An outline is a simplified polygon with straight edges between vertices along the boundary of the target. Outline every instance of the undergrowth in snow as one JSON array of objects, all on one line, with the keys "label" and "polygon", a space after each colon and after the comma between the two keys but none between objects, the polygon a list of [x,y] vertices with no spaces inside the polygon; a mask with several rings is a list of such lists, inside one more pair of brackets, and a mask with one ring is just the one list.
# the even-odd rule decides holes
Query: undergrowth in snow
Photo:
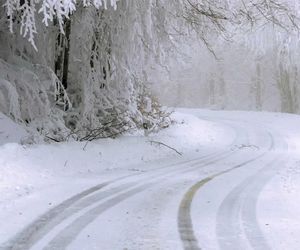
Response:
[{"label": "undergrowth in snow", "polygon": [[[117,139],[105,139],[88,142],[70,142],[34,145],[23,145],[19,144],[29,135],[21,126],[16,124],[6,116],[1,114],[0,119],[0,211],[0,221],[6,221],[4,217],[17,218],[18,225],[11,223],[0,232],[0,237],[3,241],[39,215],[71,196],[97,184],[123,176],[142,173],[174,164],[197,158],[222,149],[236,150],[242,153],[260,153],[254,148],[232,148],[232,144],[237,136],[236,131],[226,125],[226,121],[247,126],[252,123],[256,128],[271,129],[274,135],[283,135],[289,147],[289,167],[281,169],[261,193],[258,206],[263,206],[262,211],[274,210],[274,201],[279,206],[276,213],[259,214],[263,229],[268,237],[273,237],[277,244],[286,248],[288,241],[280,242],[280,238],[275,235],[283,233],[273,226],[279,225],[286,230],[284,234],[294,245],[298,244],[297,238],[290,234],[299,230],[299,223],[290,216],[285,221],[286,209],[289,209],[288,214],[294,214],[294,218],[298,218],[299,165],[300,137],[299,130],[300,120],[297,115],[275,113],[237,112],[198,110],[188,110],[182,109],[174,112],[171,117],[175,122],[168,128],[157,133],[146,136],[137,134],[123,136]],[[217,168],[222,168],[224,164],[232,164],[234,159],[216,164]],[[261,141],[260,134],[250,134],[249,137],[253,136],[254,141]],[[36,210],[28,209],[28,202],[36,204]],[[269,223],[279,216],[283,219],[274,223]],[[193,172],[193,178],[201,178]],[[153,141],[164,143],[163,144],[151,143]],[[245,167],[239,170],[251,170]],[[182,154],[180,156],[173,148]],[[238,170],[233,173],[239,174]],[[268,202],[270,198],[272,202]]]},{"label": "undergrowth in snow", "polygon": [[[90,138],[91,131],[97,131],[97,138],[108,137],[113,137],[129,130],[147,127],[149,131],[156,131],[160,128],[166,127],[171,123],[167,116],[149,90],[150,77],[159,71],[168,76],[168,67],[170,56],[175,55],[176,41],[167,32],[174,26],[169,10],[179,11],[174,3],[168,3],[169,9],[164,9],[164,1],[119,1],[117,9],[109,8],[79,7],[63,25],[51,16],[51,7],[58,16],[62,6],[46,6],[47,10],[46,20],[53,18],[53,23],[46,28],[43,24],[42,15],[35,15],[35,23],[38,34],[35,44],[38,52],[18,33],[10,34],[6,25],[8,21],[5,15],[6,8],[1,8],[0,48],[1,66],[1,92],[0,105],[1,111],[16,121],[29,127],[51,140],[58,141],[69,138],[71,133],[76,139]],[[19,12],[16,6],[12,6],[10,17]],[[69,16],[72,10],[71,6],[63,11],[67,11],[60,16]],[[101,2],[105,5],[106,1],[93,1],[94,5],[100,7]],[[24,25],[19,23],[14,19],[14,26]],[[60,34],[62,28],[65,35]],[[86,2],[87,6],[93,2]],[[113,1],[113,7],[117,2]],[[35,8],[38,4],[30,7]]]},{"label": "undergrowth in snow", "polygon": [[[197,154],[201,153],[201,148],[208,145],[212,148],[216,148],[231,142],[234,133],[224,133],[224,129],[211,122],[200,120],[196,116],[176,112],[171,116],[174,121],[172,126],[158,133],[144,137],[144,135],[129,135],[116,139],[104,139],[91,142],[72,142],[46,145],[23,145],[19,144],[29,135],[22,128],[11,121],[8,117],[1,115],[0,138],[0,163],[1,167],[0,174],[0,203],[21,196],[27,195],[33,191],[40,187],[46,186],[57,178],[72,178],[72,176],[82,177],[82,178],[101,175],[101,178],[105,178],[111,174],[115,176],[136,171],[148,171],[156,166],[158,162],[166,162],[170,160]],[[151,143],[151,141],[161,142],[181,152],[182,156],[178,155],[175,151],[165,146]],[[15,135],[12,131],[16,131]]]}]

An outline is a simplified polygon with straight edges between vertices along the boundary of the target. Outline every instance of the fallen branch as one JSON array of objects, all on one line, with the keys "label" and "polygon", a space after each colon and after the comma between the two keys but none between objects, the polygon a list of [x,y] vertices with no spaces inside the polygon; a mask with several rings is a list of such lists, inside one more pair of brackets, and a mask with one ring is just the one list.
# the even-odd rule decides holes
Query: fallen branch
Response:
[{"label": "fallen branch", "polygon": [[181,156],[183,156],[181,155],[183,154],[174,148],[164,143],[157,141],[147,141],[152,144],[154,143],[155,144],[164,146],[174,151]]},{"label": "fallen branch", "polygon": [[55,142],[60,143],[60,141],[54,138],[50,137],[46,135],[45,137],[48,139],[49,139]]}]

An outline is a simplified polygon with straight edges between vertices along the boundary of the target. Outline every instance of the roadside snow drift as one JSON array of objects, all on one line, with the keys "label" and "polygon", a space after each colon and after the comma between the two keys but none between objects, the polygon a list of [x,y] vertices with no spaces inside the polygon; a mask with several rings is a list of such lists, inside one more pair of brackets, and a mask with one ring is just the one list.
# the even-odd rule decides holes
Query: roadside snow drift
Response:
[{"label": "roadside snow drift", "polygon": [[[109,249],[150,249],[154,248],[167,249],[182,249],[186,244],[180,236],[180,219],[185,220],[185,212],[191,219],[195,238],[202,249],[215,249],[225,244],[240,244],[246,249],[252,246],[253,235],[246,227],[252,223],[247,213],[253,211],[257,219],[255,227],[259,228],[265,243],[273,249],[299,249],[300,226],[298,218],[300,182],[300,120],[299,116],[275,113],[235,112],[199,110],[182,110],[173,113],[172,117],[175,122],[168,128],[156,134],[141,137],[139,133],[127,135],[117,139],[108,139],[91,142],[73,142],[33,145],[22,145],[22,141],[30,135],[4,115],[0,114],[0,244],[14,244],[9,242],[18,242],[18,232],[30,232],[30,222],[33,228],[38,227],[33,223],[45,223],[45,232],[41,231],[41,236],[32,235],[33,239],[19,245],[21,250],[30,248],[22,244],[27,244],[37,249],[70,243],[70,249]],[[66,207],[66,211],[60,215],[68,219],[47,225],[47,220],[35,220],[43,217],[47,211],[58,210],[57,205],[88,189],[107,182],[117,183],[108,185],[100,195],[111,194],[106,198],[93,201],[93,194],[86,196],[83,201],[74,207]],[[235,224],[240,226],[242,234],[241,238],[220,240],[227,233],[235,234]],[[267,162],[275,162],[272,158],[280,156],[283,163],[276,167]],[[219,225],[223,221],[233,224],[230,231]],[[239,208],[244,206],[242,212],[247,220],[243,222],[239,221]],[[252,189],[256,195],[249,199],[243,199]],[[190,189],[200,181],[198,191],[193,193]],[[233,214],[229,216],[223,208],[232,207]],[[249,204],[254,206],[254,210],[248,211],[244,204]],[[115,204],[105,213],[108,204]],[[96,213],[97,208],[101,210],[101,216]],[[269,165],[271,171],[264,172]],[[69,240],[62,243],[65,236]],[[128,186],[133,188],[126,191]],[[265,174],[257,175],[261,171]]]}]

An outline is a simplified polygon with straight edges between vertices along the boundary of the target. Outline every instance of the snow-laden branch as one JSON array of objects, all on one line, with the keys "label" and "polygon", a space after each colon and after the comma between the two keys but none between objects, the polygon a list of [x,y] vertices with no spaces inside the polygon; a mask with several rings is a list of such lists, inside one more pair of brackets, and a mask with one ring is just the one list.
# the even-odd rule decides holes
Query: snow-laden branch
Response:
[{"label": "snow-laden branch", "polygon": [[43,19],[42,21],[47,27],[55,18],[59,25],[61,33],[64,33],[63,25],[66,19],[69,19],[70,15],[75,11],[78,4],[82,3],[84,7],[93,6],[98,9],[101,8],[108,8],[109,3],[115,10],[117,7],[117,0],[6,0],[3,6],[6,10],[6,14],[9,21],[9,27],[11,32],[13,32],[13,25],[16,18],[20,17],[20,30],[21,34],[28,39],[35,49],[37,49],[35,43],[34,38],[34,34],[37,33],[36,26],[36,13],[39,13],[43,15]]},{"label": "snow-laden branch", "polygon": [[185,19],[195,26],[204,26],[204,23],[209,22],[211,23],[210,27],[214,27],[222,32],[226,29],[225,25],[229,23],[232,26],[246,27],[250,25],[251,27],[255,26],[259,26],[267,24],[272,24],[288,31],[294,30],[299,31],[300,19],[300,6],[299,1],[285,0],[247,0],[249,1],[241,0],[231,0],[221,1],[215,0],[211,1],[207,0],[186,0],[186,8]]}]

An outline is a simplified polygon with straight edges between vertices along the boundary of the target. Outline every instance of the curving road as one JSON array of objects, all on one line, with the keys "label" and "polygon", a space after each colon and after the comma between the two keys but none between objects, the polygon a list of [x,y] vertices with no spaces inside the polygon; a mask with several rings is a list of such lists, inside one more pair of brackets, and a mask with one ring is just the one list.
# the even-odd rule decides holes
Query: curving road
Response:
[{"label": "curving road", "polygon": [[214,121],[235,131],[235,136],[230,145],[214,151],[208,150],[199,156],[189,159],[180,160],[175,164],[159,166],[154,170],[122,177],[109,182],[103,183],[82,192],[66,200],[39,217],[9,240],[0,245],[0,250],[55,249],[99,249],[103,250],[120,249],[184,249],[188,250],[205,249],[221,249],[230,250],[259,249],[266,250],[271,248],[261,229],[257,215],[257,204],[260,193],[280,168],[284,167],[288,161],[289,148],[284,137],[279,132],[256,121],[215,117],[201,117],[200,118]]}]

